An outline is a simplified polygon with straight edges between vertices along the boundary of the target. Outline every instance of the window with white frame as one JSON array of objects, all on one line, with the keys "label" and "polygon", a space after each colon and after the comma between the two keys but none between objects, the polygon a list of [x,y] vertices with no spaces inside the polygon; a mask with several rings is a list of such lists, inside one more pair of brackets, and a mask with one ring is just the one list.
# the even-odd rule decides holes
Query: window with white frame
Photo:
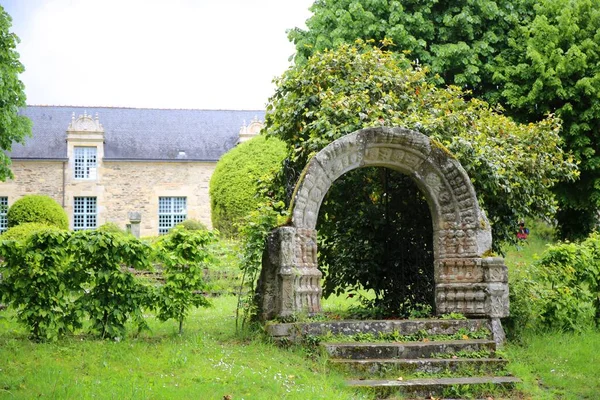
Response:
[{"label": "window with white frame", "polygon": [[0,197],[0,234],[8,229],[7,220],[8,201],[8,197]]},{"label": "window with white frame", "polygon": [[74,197],[73,230],[92,230],[97,228],[97,202],[96,197]]},{"label": "window with white frame", "polygon": [[187,219],[187,214],[186,197],[159,197],[159,236],[168,233],[171,228],[183,221]]},{"label": "window with white frame", "polygon": [[77,179],[96,179],[97,161],[97,147],[74,147],[74,177]]}]

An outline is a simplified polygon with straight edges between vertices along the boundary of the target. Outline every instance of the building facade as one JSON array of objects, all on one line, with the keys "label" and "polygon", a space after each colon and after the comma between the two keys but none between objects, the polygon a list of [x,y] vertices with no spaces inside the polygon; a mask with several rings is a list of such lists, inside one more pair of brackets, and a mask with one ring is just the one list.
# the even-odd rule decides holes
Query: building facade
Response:
[{"label": "building facade", "polygon": [[[68,213],[71,229],[94,229],[107,222],[115,223],[123,229],[140,217],[139,227],[141,236],[153,236],[165,233],[173,226],[186,219],[196,219],[211,227],[209,192],[209,182],[218,159],[236,144],[257,134],[261,129],[265,111],[136,109],[132,108],[29,106],[22,112],[33,121],[32,135],[24,145],[14,145],[11,154],[14,179],[0,183],[0,203],[9,206],[22,196],[30,194],[45,194],[55,199]],[[0,217],[0,229],[6,229],[6,215]]]}]

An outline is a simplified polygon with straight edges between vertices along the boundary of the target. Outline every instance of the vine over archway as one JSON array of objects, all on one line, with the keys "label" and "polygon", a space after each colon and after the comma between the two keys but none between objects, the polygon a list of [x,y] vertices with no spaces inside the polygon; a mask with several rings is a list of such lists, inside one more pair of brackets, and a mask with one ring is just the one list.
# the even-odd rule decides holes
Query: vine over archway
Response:
[{"label": "vine over archway", "polygon": [[496,319],[508,315],[508,284],[507,269],[502,258],[483,256],[491,249],[492,239],[489,222],[480,208],[470,179],[460,164],[445,148],[421,133],[401,128],[378,127],[360,130],[345,136],[331,143],[310,160],[297,183],[291,206],[291,225],[275,229],[269,237],[263,258],[263,267],[257,290],[259,318],[265,320],[288,316],[299,312],[320,313],[321,285],[321,274],[317,267],[316,223],[322,201],[334,181],[350,170],[365,167],[385,167],[399,171],[411,177],[426,197],[430,209],[433,225],[435,297],[437,314],[457,312],[470,316],[484,316]]}]

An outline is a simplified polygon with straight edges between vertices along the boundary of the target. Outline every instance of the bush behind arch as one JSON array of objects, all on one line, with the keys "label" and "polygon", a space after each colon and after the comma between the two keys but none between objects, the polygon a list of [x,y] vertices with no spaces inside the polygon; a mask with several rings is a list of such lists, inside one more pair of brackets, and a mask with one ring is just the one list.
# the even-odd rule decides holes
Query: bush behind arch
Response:
[{"label": "bush behind arch", "polygon": [[284,142],[276,138],[267,138],[263,136],[258,136],[238,145],[223,156],[218,162],[210,182],[209,192],[211,201],[211,216],[213,227],[227,236],[234,236],[237,232],[236,224],[258,205],[260,198],[257,194],[259,179],[274,175],[287,155],[287,147]]}]

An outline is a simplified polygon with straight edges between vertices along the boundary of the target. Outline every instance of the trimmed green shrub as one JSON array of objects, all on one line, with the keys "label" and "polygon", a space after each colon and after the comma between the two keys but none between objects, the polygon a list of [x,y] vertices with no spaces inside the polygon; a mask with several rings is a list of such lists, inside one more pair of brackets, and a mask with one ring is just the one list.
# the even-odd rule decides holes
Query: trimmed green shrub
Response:
[{"label": "trimmed green shrub", "polygon": [[227,236],[235,236],[238,231],[236,224],[242,221],[252,210],[256,209],[262,197],[258,193],[258,184],[260,180],[271,178],[280,168],[282,162],[287,154],[287,146],[278,139],[259,136],[237,146],[224,155],[218,162],[210,182],[211,214],[213,226]]},{"label": "trimmed green shrub", "polygon": [[121,234],[126,234],[127,232],[119,227],[116,223],[112,222],[106,222],[97,228],[97,231]]},{"label": "trimmed green shrub", "polygon": [[197,220],[189,219],[186,220],[178,224],[177,226],[189,231],[206,230],[208,230],[206,226],[201,222]]},{"label": "trimmed green shrub", "polygon": [[24,241],[36,233],[43,230],[45,230],[57,232],[63,230],[58,227],[36,222],[27,222],[10,228],[0,236],[0,240],[12,240],[22,242]]},{"label": "trimmed green shrub", "polygon": [[44,195],[26,195],[11,205],[7,213],[8,227],[12,227],[29,222],[44,223],[48,225],[52,225],[65,230],[69,229],[69,224],[67,214],[59,204],[55,200],[48,196]]}]

